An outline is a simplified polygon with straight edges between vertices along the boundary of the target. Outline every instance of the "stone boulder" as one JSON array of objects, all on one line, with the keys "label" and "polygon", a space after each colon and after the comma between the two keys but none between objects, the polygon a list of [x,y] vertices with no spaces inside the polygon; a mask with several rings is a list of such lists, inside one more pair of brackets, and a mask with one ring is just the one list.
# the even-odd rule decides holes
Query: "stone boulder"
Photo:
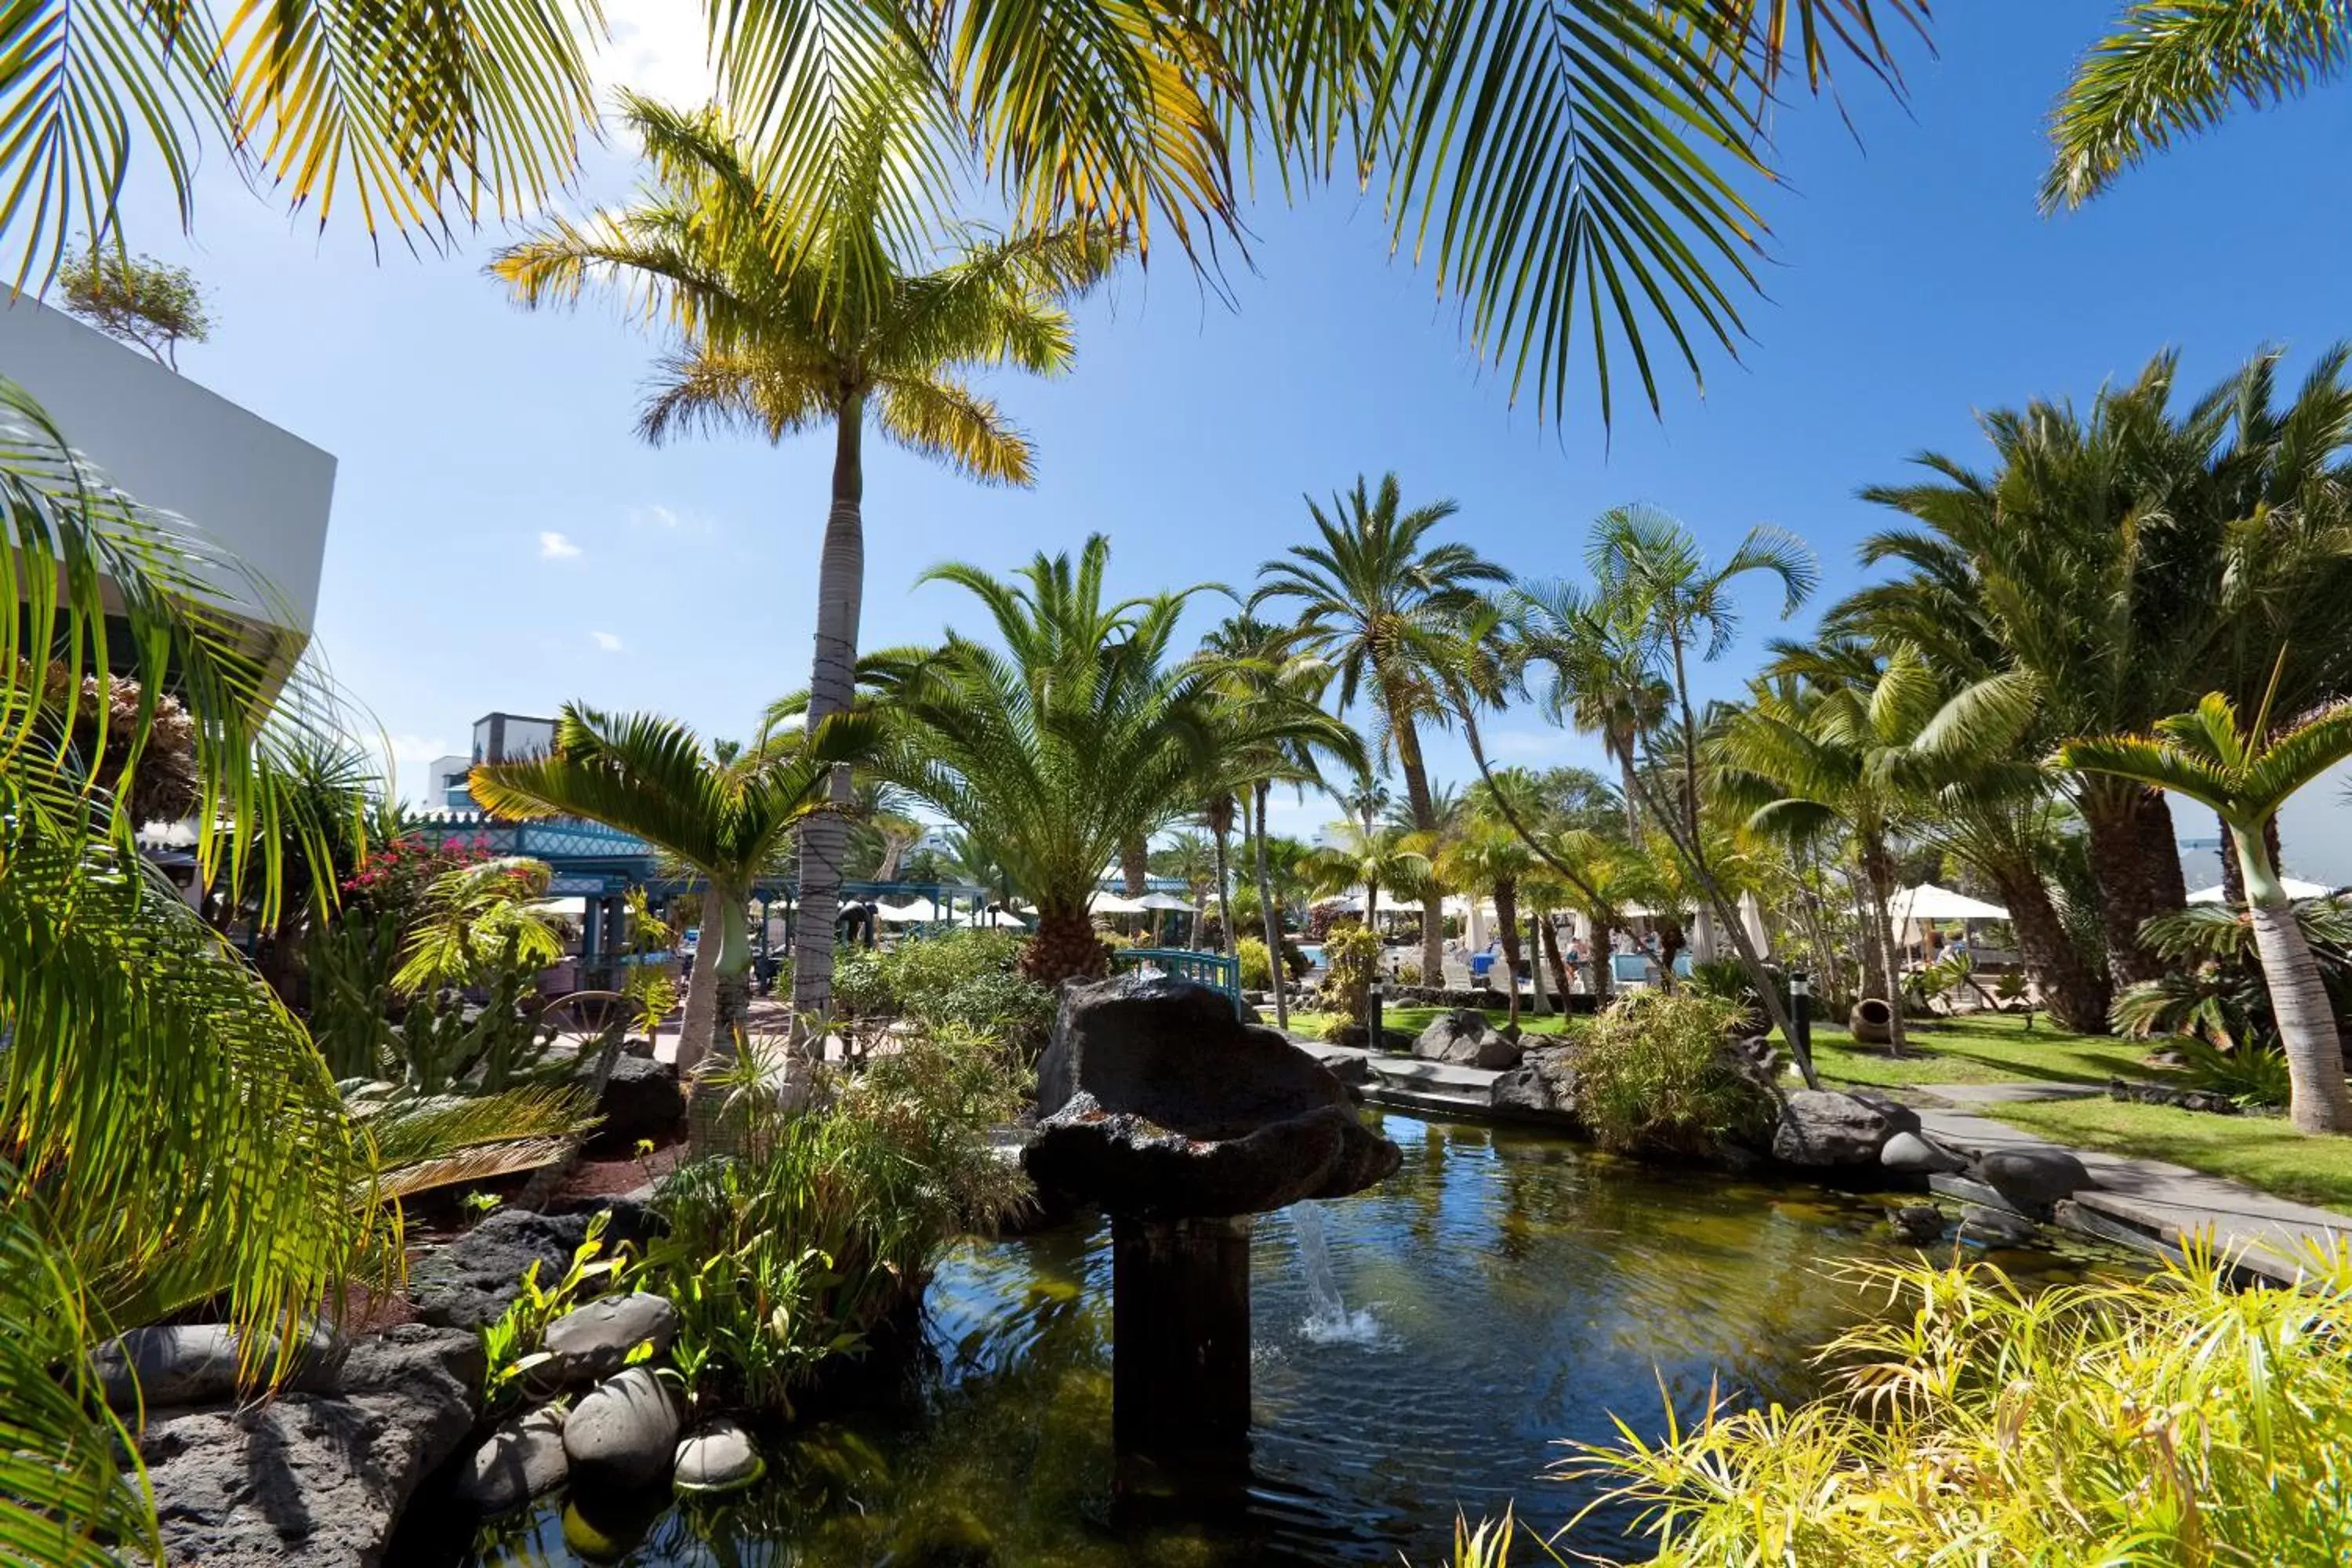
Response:
[{"label": "stone boulder", "polygon": [[1024,1164],[1039,1185],[1097,1201],[1114,1213],[1156,1219],[1227,1217],[1274,1210],[1306,1198],[1332,1198],[1357,1192],[1395,1172],[1402,1157],[1395,1145],[1361,1124],[1345,1087],[1313,1057],[1274,1031],[1241,1023],[1223,992],[1172,977],[1130,974],[1091,984],[1066,984],[1052,1038],[1038,1066],[1038,1134],[1024,1152]]},{"label": "stone boulder", "polygon": [[475,1334],[409,1323],[352,1343],[331,1393],[292,1393],[265,1403],[156,1412],[140,1438],[140,1449],[156,1500],[169,1562],[216,1568],[258,1568],[292,1563],[363,1568],[383,1563],[396,1517],[421,1481],[457,1451],[474,1424],[474,1400],[483,1371],[482,1349]]},{"label": "stone boulder", "polygon": [[546,1406],[500,1425],[463,1463],[456,1482],[457,1496],[483,1513],[504,1512],[562,1484],[569,1469],[562,1436],[565,1414],[559,1408]]},{"label": "stone boulder", "polygon": [[1944,1213],[1933,1205],[1906,1205],[1888,1211],[1890,1224],[1899,1237],[1916,1245],[1927,1246],[1942,1239],[1946,1223]]},{"label": "stone boulder", "polygon": [[2093,1184],[2089,1172],[2073,1152],[2051,1145],[1991,1150],[1979,1158],[1972,1174],[2010,1201],[2011,1206],[2040,1218],[2048,1215],[2055,1203]]},{"label": "stone boulder", "polygon": [[1497,1071],[1517,1066],[1523,1055],[1520,1046],[1497,1030],[1482,1013],[1468,1009],[1459,1009],[1438,1016],[1427,1025],[1414,1043],[1413,1055],[1423,1059]]},{"label": "stone boulder", "polygon": [[[676,1129],[685,1117],[687,1106],[675,1065],[625,1054],[617,1059],[599,1097],[596,1110],[603,1120],[593,1137],[601,1147],[625,1149],[645,1139],[659,1139]],[[580,1077],[584,1081],[593,1072],[594,1052],[584,1053]]]},{"label": "stone boulder", "polygon": [[1376,1079],[1367,1058],[1359,1055],[1348,1054],[1320,1058],[1325,1068],[1342,1084],[1356,1089],[1370,1088]]},{"label": "stone boulder", "polygon": [[1968,1168],[1969,1160],[1920,1131],[1896,1131],[1880,1150],[1879,1161],[1883,1168],[1900,1174],[1928,1175],[1960,1172]]},{"label": "stone boulder", "polygon": [[681,1426],[678,1405],[670,1389],[646,1366],[628,1368],[578,1400],[562,1426],[563,1448],[576,1474],[624,1487],[642,1486],[664,1476],[672,1461]]},{"label": "stone boulder", "polygon": [[436,1326],[473,1330],[496,1320],[519,1292],[523,1272],[536,1260],[543,1284],[561,1277],[585,1237],[589,1215],[543,1215],[526,1210],[501,1208],[491,1213],[470,1231],[416,1264],[410,1274],[410,1298],[421,1321]]},{"label": "stone boulder", "polygon": [[764,1475],[765,1466],[749,1432],[737,1421],[723,1418],[709,1424],[685,1437],[677,1446],[673,1461],[673,1486],[681,1492],[704,1493],[731,1491],[754,1484]]},{"label": "stone boulder", "polygon": [[[230,1399],[238,1392],[240,1355],[236,1335],[231,1325],[216,1324],[157,1325],[131,1330],[99,1346],[90,1362],[108,1405],[119,1411],[204,1404]],[[296,1392],[334,1388],[347,1347],[325,1328],[314,1328],[296,1352],[293,1370],[285,1386]],[[278,1354],[274,1343],[258,1357],[256,1371],[265,1382]]]},{"label": "stone boulder", "polygon": [[629,1292],[596,1300],[555,1318],[545,1329],[541,1347],[551,1358],[546,1365],[550,1376],[565,1384],[598,1379],[620,1371],[637,1346],[650,1342],[654,1356],[667,1352],[680,1323],[677,1309],[666,1298],[645,1292]]},{"label": "stone boulder", "polygon": [[1573,1046],[1551,1046],[1528,1050],[1517,1066],[1503,1072],[1489,1088],[1489,1104],[1498,1111],[1574,1120],[1577,1113],[1579,1088],[1575,1064],[1576,1049]]},{"label": "stone boulder", "polygon": [[1828,1169],[1878,1165],[1882,1150],[1899,1128],[1884,1110],[1854,1096],[1835,1091],[1798,1089],[1785,1095],[1772,1136],[1769,1152],[1782,1163],[1806,1168]]}]

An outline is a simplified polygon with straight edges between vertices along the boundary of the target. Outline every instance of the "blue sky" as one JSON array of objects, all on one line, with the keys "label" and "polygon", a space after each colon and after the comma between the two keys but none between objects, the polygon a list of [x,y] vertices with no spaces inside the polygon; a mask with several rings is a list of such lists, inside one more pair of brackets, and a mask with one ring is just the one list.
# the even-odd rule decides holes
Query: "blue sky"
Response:
[{"label": "blue sky", "polygon": [[[1039,443],[1041,483],[1029,493],[982,489],[897,453],[868,450],[866,645],[926,638],[969,608],[957,589],[911,586],[922,567],[954,557],[1000,567],[1107,531],[1122,588],[1246,578],[1307,527],[1302,500],[1394,468],[1410,500],[1456,499],[1459,535],[1525,576],[1576,574],[1590,519],[1634,499],[1666,507],[1721,550],[1759,521],[1794,529],[1822,553],[1823,605],[1860,580],[1853,546],[1884,520],[1853,498],[1924,447],[1973,454],[1972,410],[2042,395],[2088,395],[2172,343],[2200,386],[2267,341],[2290,344],[2297,360],[2351,329],[2342,261],[2352,236],[2336,153],[2352,134],[2352,92],[2325,93],[2172,153],[2084,214],[2043,220],[2033,209],[2044,113],[2072,59],[2112,13],[2106,0],[2015,0],[1938,9],[1936,58],[1910,51],[1907,107],[1851,73],[1844,90],[1861,142],[1824,108],[1799,106],[1780,125],[1789,188],[1765,194],[1773,252],[1740,361],[1709,355],[1705,396],[1676,384],[1660,421],[1637,409],[1605,437],[1587,403],[1548,429],[1474,363],[1425,273],[1389,255],[1378,203],[1331,191],[1294,210],[1269,199],[1252,209],[1255,269],[1230,275],[1230,309],[1165,257],[1082,306],[1079,367],[1057,383],[1000,382],[992,389]],[[743,733],[768,697],[804,682],[830,444],[701,440],[650,450],[630,430],[653,343],[610,309],[526,315],[479,271],[496,236],[422,260],[271,209],[216,165],[206,176],[193,237],[149,200],[134,244],[195,268],[212,289],[217,340],[183,353],[186,373],[339,456],[341,466],[317,633],[336,673],[375,713],[404,761],[462,746],[472,719],[491,709],[545,713],[565,699],[668,710],[714,733]],[[624,75],[676,92],[695,79],[693,28],[683,6],[617,5]],[[2352,881],[2352,833],[2330,787],[2287,824],[2288,860],[2308,874]],[[1496,721],[1495,750],[1526,763],[1598,760],[1591,748],[1519,712]],[[1749,640],[1711,677],[1728,691],[1773,626],[1774,595],[1750,595]],[[591,195],[623,191],[628,167],[615,156],[595,169]],[[1467,755],[1442,738],[1431,749],[1440,774],[1466,773]],[[1280,825],[1299,828],[1330,815],[1312,803]]]}]

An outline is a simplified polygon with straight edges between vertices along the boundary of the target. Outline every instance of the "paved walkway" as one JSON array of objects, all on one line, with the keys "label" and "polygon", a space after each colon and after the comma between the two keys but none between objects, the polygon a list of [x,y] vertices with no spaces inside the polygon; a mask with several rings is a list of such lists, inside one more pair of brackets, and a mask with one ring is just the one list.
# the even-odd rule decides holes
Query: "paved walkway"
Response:
[{"label": "paved walkway", "polygon": [[[2158,1159],[2074,1149],[2096,1183],[2096,1189],[2077,1194],[2076,1201],[2097,1216],[2177,1249],[2189,1239],[2205,1238],[2252,1272],[2284,1282],[2295,1277],[2295,1260],[2308,1244],[2327,1247],[2352,1242],[2352,1215],[2275,1197],[2243,1183],[2195,1171]],[[1975,1153],[2000,1148],[2055,1147],[2049,1141],[1965,1109],[1918,1108],[1924,1129],[1943,1142]],[[2086,1085],[2015,1084],[1923,1086],[1919,1093],[1984,1107],[2041,1100],[2084,1098]],[[2099,1232],[2123,1240],[2102,1226]]]}]

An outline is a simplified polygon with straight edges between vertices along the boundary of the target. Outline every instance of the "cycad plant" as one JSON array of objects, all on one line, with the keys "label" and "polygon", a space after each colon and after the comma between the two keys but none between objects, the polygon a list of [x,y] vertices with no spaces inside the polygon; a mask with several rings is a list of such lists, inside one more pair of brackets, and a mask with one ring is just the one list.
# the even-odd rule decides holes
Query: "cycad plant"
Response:
[{"label": "cycad plant", "polygon": [[2292,1121],[2306,1133],[2352,1130],[2352,1094],[2347,1094],[2342,1041],[2323,976],[2284,887],[2266,835],[2285,801],[2352,753],[2352,703],[2338,704],[2273,731],[2269,700],[2245,722],[2227,696],[2210,693],[2195,710],[2163,719],[2149,735],[2080,739],[2062,745],[2052,759],[2060,768],[2114,776],[2182,795],[2213,810],[2226,826],[2243,872],[2251,921],[2279,1036],[2293,1077]]},{"label": "cycad plant", "polygon": [[1301,700],[1269,700],[1244,709],[1228,700],[1213,668],[1172,656],[1178,623],[1198,587],[1115,602],[1105,595],[1109,542],[1097,534],[1076,556],[1041,554],[1006,580],[971,564],[948,564],[925,574],[971,593],[994,624],[995,647],[950,629],[942,646],[875,654],[861,668],[886,743],[873,766],[991,848],[1014,884],[1038,907],[1037,929],[1020,959],[1024,973],[1045,984],[1104,973],[1108,959],[1087,915],[1099,877],[1126,844],[1192,813],[1209,791],[1230,783],[1237,760],[1297,737],[1325,733],[1329,719]]},{"label": "cycad plant", "polygon": [[[825,99],[794,153],[827,171],[812,190],[782,177],[750,130],[712,109],[688,114],[625,93],[622,117],[639,140],[651,178],[635,203],[575,220],[558,218],[498,257],[493,268],[526,305],[575,298],[590,285],[614,291],[675,331],[682,344],[660,363],[639,426],[656,443],[686,428],[740,429],[772,441],[829,428],[835,447],[830,499],[816,574],[815,637],[808,712],[818,722],[852,701],[864,579],[864,442],[868,425],[886,440],[986,483],[1030,484],[1034,456],[1029,440],[965,376],[1004,365],[1047,376],[1069,368],[1076,348],[1065,301],[1102,277],[1121,249],[1114,231],[1084,222],[993,235],[938,221],[958,193],[949,109],[922,60],[903,49]],[[845,812],[809,816],[798,842],[799,911],[792,984],[795,1019],[818,1020],[829,1010],[835,921],[849,825]],[[845,769],[831,786],[836,805],[849,805],[853,784]]]},{"label": "cycad plant", "polygon": [[468,784],[484,809],[515,819],[577,816],[634,835],[692,868],[706,881],[704,932],[677,1055],[680,1075],[724,1073],[740,1056],[751,955],[744,917],[753,880],[806,816],[831,809],[831,769],[860,759],[872,746],[876,726],[866,716],[835,715],[809,734],[768,743],[721,766],[692,731],[674,721],[650,714],[611,715],[571,703],[561,713],[545,755],[475,767]]}]

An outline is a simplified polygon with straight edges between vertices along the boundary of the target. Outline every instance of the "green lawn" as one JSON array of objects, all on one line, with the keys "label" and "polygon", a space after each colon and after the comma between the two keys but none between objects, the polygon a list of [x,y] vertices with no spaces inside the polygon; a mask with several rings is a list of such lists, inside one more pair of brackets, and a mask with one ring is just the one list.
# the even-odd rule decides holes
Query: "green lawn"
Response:
[{"label": "green lawn", "polygon": [[2002,1121],[2074,1147],[2161,1159],[2210,1174],[2235,1178],[2284,1198],[2352,1210],[2352,1137],[2300,1135],[2282,1118],[2213,1115],[2164,1107],[2097,1100],[2001,1105],[1995,1113]]},{"label": "green lawn", "polygon": [[1911,1055],[1900,1060],[1889,1058],[1883,1047],[1856,1047],[1844,1027],[1816,1026],[1812,1037],[1816,1068],[1825,1080],[1887,1089],[1925,1084],[2046,1081],[2104,1084],[2113,1078],[2147,1079],[2155,1075],[2140,1062],[2147,1049],[2137,1042],[2076,1034],[2054,1027],[2039,1016],[2029,1031],[2021,1016],[1982,1016],[1965,1019],[1911,1022],[1907,1037]]},{"label": "green lawn", "polygon": [[[1387,1006],[1382,1013],[1384,1028],[1418,1034],[1445,1009],[1432,1005],[1396,1005]],[[1340,1022],[1339,1015],[1293,1009],[1288,1016],[1292,1032],[1311,1038],[1322,1038]],[[1523,1034],[1559,1034],[1565,1022],[1560,1014],[1539,1017],[1523,1009],[1520,1020]],[[1506,1009],[1488,1009],[1486,1016],[1499,1026],[1508,1019]],[[1271,1006],[1259,1010],[1271,1022]]]}]

